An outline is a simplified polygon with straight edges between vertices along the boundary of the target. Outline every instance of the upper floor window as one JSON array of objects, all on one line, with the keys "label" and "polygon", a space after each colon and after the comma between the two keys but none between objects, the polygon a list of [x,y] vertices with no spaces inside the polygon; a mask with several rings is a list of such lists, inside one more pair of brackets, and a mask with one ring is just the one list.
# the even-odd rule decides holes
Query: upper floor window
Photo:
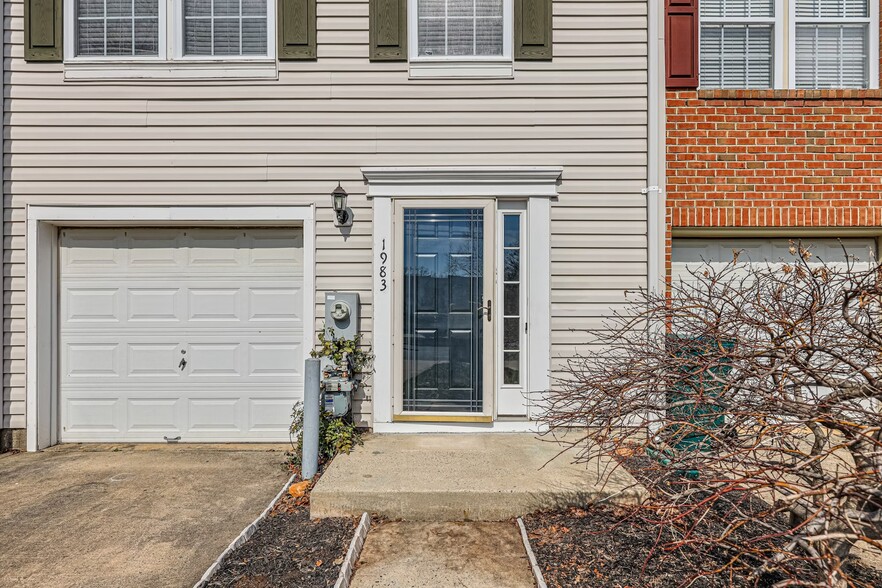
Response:
[{"label": "upper floor window", "polygon": [[[794,79],[796,88],[865,88],[869,86],[870,64],[870,30],[872,26],[869,0],[796,0],[794,15]],[[878,19],[875,25],[875,33],[879,31]],[[877,50],[874,60],[878,62],[879,55]]]},{"label": "upper floor window", "polygon": [[512,36],[511,19],[511,0],[411,0],[411,30],[416,31],[414,48],[410,57],[414,60],[442,60],[455,61],[511,59]]},{"label": "upper floor window", "polygon": [[827,88],[866,88],[878,85],[878,44],[879,34],[878,3],[870,0],[700,0],[700,85],[704,88],[797,88],[804,89]]},{"label": "upper floor window", "polygon": [[167,10],[165,0],[77,0],[72,2],[73,14],[68,20],[69,54],[75,58],[92,59],[96,58],[174,60],[256,58],[273,57],[273,44],[268,36],[273,29],[272,21],[273,15],[268,0],[177,0],[169,5],[174,10]]}]

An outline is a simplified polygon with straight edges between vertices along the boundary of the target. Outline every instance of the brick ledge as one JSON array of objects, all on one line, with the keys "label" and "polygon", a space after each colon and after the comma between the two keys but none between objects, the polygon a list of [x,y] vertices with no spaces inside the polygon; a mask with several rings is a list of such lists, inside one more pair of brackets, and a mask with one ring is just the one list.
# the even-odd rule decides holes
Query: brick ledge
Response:
[{"label": "brick ledge", "polygon": [[708,90],[697,90],[698,99],[747,100],[751,99],[756,100],[813,100],[846,99],[858,100],[865,99],[882,99],[882,89],[848,89],[826,90],[800,90],[790,89],[756,90],[710,89]]}]

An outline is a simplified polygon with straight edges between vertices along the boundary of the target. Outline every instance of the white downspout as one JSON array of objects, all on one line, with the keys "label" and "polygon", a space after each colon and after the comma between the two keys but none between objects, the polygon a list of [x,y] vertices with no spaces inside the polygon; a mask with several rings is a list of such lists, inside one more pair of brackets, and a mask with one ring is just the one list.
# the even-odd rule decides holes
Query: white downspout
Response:
[{"label": "white downspout", "polygon": [[647,0],[648,15],[647,114],[647,186],[643,191],[647,199],[647,245],[648,267],[647,285],[649,289],[662,288],[664,284],[665,222],[666,211],[665,196],[665,150],[664,137],[665,114],[664,53],[664,29],[660,26],[663,18],[663,2]]}]

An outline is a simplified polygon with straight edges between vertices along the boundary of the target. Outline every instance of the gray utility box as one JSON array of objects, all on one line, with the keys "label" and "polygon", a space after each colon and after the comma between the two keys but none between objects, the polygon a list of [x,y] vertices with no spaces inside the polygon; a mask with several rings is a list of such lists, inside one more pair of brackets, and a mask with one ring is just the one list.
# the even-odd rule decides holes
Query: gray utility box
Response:
[{"label": "gray utility box", "polygon": [[334,338],[354,339],[358,333],[359,317],[359,294],[352,292],[327,292],[325,298],[325,325],[328,332],[333,328]]}]

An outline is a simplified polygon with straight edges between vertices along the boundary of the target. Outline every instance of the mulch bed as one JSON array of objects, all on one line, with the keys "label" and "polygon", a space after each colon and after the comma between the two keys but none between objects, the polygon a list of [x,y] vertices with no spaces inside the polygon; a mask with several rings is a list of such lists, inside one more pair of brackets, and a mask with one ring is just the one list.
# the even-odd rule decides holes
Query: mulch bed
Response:
[{"label": "mulch bed", "polygon": [[[596,505],[589,508],[537,513],[523,517],[533,549],[548,586],[552,588],[669,588],[684,586],[695,588],[750,587],[769,588],[783,577],[768,574],[758,580],[749,577],[748,570],[737,570],[710,576],[701,574],[723,568],[731,558],[731,553],[709,549],[685,549],[666,551],[660,547],[673,536],[659,536],[660,530],[658,526],[631,515],[633,511],[611,505]],[[855,586],[882,587],[882,571],[861,565],[853,556],[845,565]],[[725,512],[710,512],[701,523],[712,534],[726,526]],[[752,533],[751,528],[744,528],[745,537]]]},{"label": "mulch bed", "polygon": [[210,588],[293,588],[333,587],[338,577],[340,568],[357,524],[357,520],[350,518],[329,518],[310,521],[308,495],[296,499],[286,493],[259,525],[253,536],[245,543],[229,555],[208,583]]}]

